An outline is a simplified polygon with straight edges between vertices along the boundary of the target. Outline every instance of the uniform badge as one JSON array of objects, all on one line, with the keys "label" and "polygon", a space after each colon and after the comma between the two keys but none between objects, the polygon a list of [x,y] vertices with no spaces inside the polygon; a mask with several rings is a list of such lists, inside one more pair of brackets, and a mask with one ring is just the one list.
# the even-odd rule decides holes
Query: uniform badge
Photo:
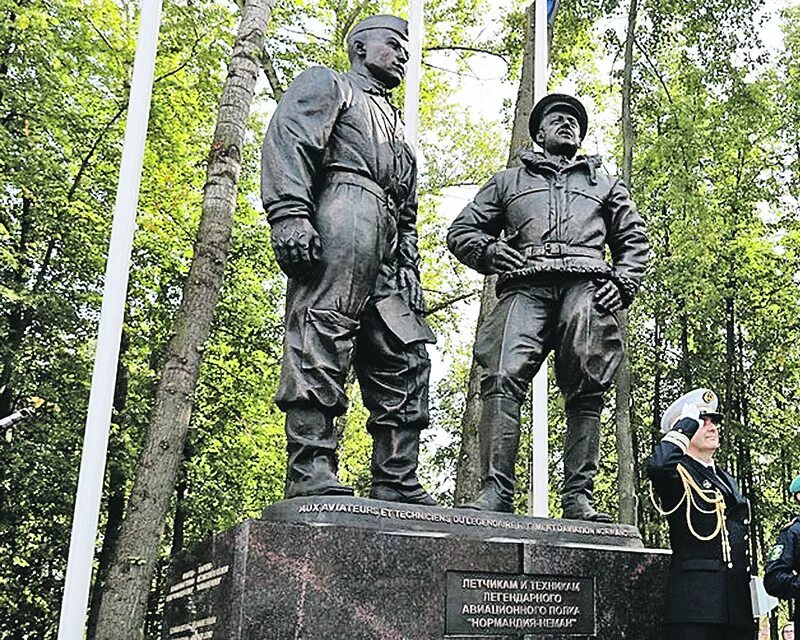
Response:
[{"label": "uniform badge", "polygon": [[709,404],[713,401],[714,397],[714,393],[710,390],[706,390],[703,395],[702,397],[703,401],[707,404]]},{"label": "uniform badge", "polygon": [[707,479],[705,479],[702,484],[703,488],[706,489],[710,489],[712,485],[711,486],[711,482]]},{"label": "uniform badge", "polygon": [[770,553],[768,561],[774,561],[779,559],[782,554],[784,547],[781,543],[773,547]]}]

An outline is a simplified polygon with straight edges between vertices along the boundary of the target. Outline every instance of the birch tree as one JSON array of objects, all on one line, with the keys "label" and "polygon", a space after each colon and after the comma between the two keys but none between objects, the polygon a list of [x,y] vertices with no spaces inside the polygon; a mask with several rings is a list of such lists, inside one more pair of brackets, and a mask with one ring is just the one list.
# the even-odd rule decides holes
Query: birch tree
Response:
[{"label": "birch tree", "polygon": [[153,408],[149,431],[120,533],[116,553],[103,589],[95,636],[99,640],[137,640],[142,637],[150,583],[156,563],[162,533],[185,445],[199,369],[221,287],[229,244],[248,115],[260,70],[261,52],[274,0],[247,0],[242,9],[242,16],[220,101],[218,118],[208,159],[207,179],[200,223],[195,242],[194,255],[175,322]]}]

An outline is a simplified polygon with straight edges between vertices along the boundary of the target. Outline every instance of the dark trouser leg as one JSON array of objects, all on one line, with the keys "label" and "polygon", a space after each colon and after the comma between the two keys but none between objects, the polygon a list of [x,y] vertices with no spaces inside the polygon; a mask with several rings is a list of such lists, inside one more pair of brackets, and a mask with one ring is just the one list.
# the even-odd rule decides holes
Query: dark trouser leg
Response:
[{"label": "dark trouser leg", "polygon": [[595,306],[593,298],[597,286],[591,281],[579,280],[563,287],[563,299],[559,319],[555,368],[557,381],[566,399],[567,427],[564,461],[565,479],[562,500],[565,518],[610,522],[610,516],[596,511],[592,504],[594,483],[599,461],[600,415],[603,405],[603,394],[611,385],[622,358],[623,350],[622,336],[615,315],[602,312]]},{"label": "dark trouser leg", "polygon": [[593,506],[594,479],[597,472],[599,461],[600,417],[602,406],[602,393],[594,398],[581,397],[580,402],[572,401],[567,403],[566,412],[567,425],[564,456],[564,484],[562,494],[563,517],[569,519],[586,520],[600,522],[611,522],[612,518],[607,514],[596,511]]},{"label": "dark trouser leg", "polygon": [[287,409],[285,426],[286,430],[288,456],[285,498],[320,495],[353,495],[352,488],[341,485],[337,478],[338,462],[336,456],[336,435],[332,416],[313,406],[296,405]]},{"label": "dark trouser leg", "polygon": [[520,437],[520,403],[514,399],[498,395],[493,395],[483,399],[480,429],[482,480],[481,489],[476,499],[461,506],[465,508],[486,511],[513,512],[513,500],[515,485],[515,469]]},{"label": "dark trouser leg", "polygon": [[326,188],[320,194],[316,209],[315,226],[322,239],[323,253],[319,267],[305,277],[290,279],[287,291],[284,350],[276,403],[286,414],[288,461],[286,496],[352,493],[352,489],[341,487],[336,479],[336,444],[333,418],[346,411],[345,379],[350,367],[361,313],[374,290],[384,252],[388,250],[393,221],[372,196],[359,187],[335,184]]},{"label": "dark trouser leg", "polygon": [[435,501],[421,485],[417,477],[420,431],[429,424],[428,399],[428,384],[430,372],[430,363],[424,344],[419,342],[405,344],[392,334],[373,305],[368,305],[362,317],[362,327],[357,340],[358,346],[354,362],[362,393],[364,403],[370,414],[366,426],[373,438],[371,498],[398,502],[435,505]]},{"label": "dark trouser leg", "polygon": [[520,437],[520,408],[528,386],[549,351],[549,337],[552,326],[553,307],[550,288],[542,287],[524,293],[513,293],[503,297],[482,327],[476,340],[475,357],[484,369],[482,384],[483,404],[479,427],[482,486],[476,499],[462,506],[471,509],[506,512],[513,512],[513,498],[515,486],[515,469]]}]

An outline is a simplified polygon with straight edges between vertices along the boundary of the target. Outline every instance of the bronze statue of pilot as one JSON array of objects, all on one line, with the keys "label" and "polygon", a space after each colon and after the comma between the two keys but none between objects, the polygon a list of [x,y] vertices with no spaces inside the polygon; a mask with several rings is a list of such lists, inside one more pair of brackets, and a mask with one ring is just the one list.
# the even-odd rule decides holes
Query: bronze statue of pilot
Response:
[{"label": "bronze statue of pilot", "polygon": [[[632,302],[646,267],[649,245],[642,220],[622,181],[602,171],[600,157],[577,154],[588,128],[588,115],[582,103],[571,95],[551,94],[539,101],[531,113],[529,127],[532,138],[544,152],[521,152],[522,165],[496,173],[450,226],[447,240],[450,250],[463,263],[483,274],[498,274],[497,305],[480,328],[474,347],[475,358],[482,367],[481,391],[483,404],[479,433],[483,482],[478,497],[463,507],[510,513],[515,485],[515,465],[519,443],[521,406],[531,381],[550,352],[554,350],[556,381],[565,398],[567,425],[564,459],[563,517],[608,523],[610,516],[594,510],[593,490],[599,459],[600,418],[604,397],[623,358],[623,340],[616,312]],[[604,257],[608,248],[611,264]]]},{"label": "bronze statue of pilot", "polygon": [[381,14],[360,21],[346,39],[351,67],[344,74],[319,66],[306,70],[291,83],[270,122],[262,153],[262,198],[272,232],[272,243],[279,266],[289,276],[286,305],[284,353],[276,402],[286,415],[288,462],[285,496],[352,495],[354,490],[341,484],[337,476],[337,442],[334,419],[346,411],[345,380],[353,365],[369,415],[367,427],[374,440],[370,497],[399,502],[436,504],[416,479],[420,431],[429,424],[428,385],[430,366],[425,344],[434,338],[422,317],[423,301],[418,269],[416,167],[413,150],[403,141],[403,123],[397,108],[390,102],[390,92],[402,82],[407,61],[408,28],[405,19]]}]

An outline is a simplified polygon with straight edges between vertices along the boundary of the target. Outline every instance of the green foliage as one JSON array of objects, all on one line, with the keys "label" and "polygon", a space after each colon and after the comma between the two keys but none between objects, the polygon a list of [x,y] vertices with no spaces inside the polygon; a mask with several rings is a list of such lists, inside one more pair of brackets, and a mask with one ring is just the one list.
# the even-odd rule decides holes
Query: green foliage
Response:
[{"label": "green foliage", "polygon": [[[630,318],[634,440],[640,484],[640,522],[648,544],[665,545],[665,525],[649,506],[642,468],[658,436],[660,413],[679,392],[702,384],[718,390],[727,413],[720,462],[735,472],[754,503],[757,547],[766,547],[790,512],[784,485],[798,472],[800,384],[800,287],[800,182],[800,8],[783,11],[784,51],[777,57],[758,45],[757,0],[719,0],[690,4],[673,0],[645,0],[641,5],[634,73],[634,196],[646,218],[654,252],[652,265]],[[47,402],[36,416],[0,434],[0,638],[48,640],[55,637],[88,392],[136,34],[136,5],[106,0],[0,1],[0,418],[40,396]],[[237,16],[235,6],[206,0],[165,3],[129,290],[121,366],[110,438],[108,478],[101,527],[112,535],[117,522],[106,511],[108,497],[129,488],[188,265],[202,201],[206,156]],[[177,543],[186,545],[257,514],[282,495],[285,464],[283,417],[273,404],[282,350],[283,278],[274,262],[258,200],[259,148],[273,92],[268,90],[250,125],[225,284],[201,372],[177,508],[182,518],[167,524]],[[506,112],[493,120],[478,119],[457,102],[458,76],[426,63],[422,79],[420,207],[419,216],[424,288],[449,371],[432,394],[433,428],[426,434],[421,476],[443,502],[450,502],[473,338],[464,305],[478,285],[447,255],[442,205],[450,187],[479,184],[505,164],[509,137]],[[278,0],[266,48],[282,87],[312,63],[347,68],[344,38],[357,19],[377,11],[406,13],[406,1]],[[609,20],[624,21],[628,2],[562,0],[553,37],[552,84],[568,81],[601,108],[615,109],[619,88],[603,69],[602,55],[616,59],[621,43]],[[473,48],[504,57],[509,80],[519,77],[525,2],[504,14],[497,41],[484,34],[491,4],[485,0],[431,0],[426,3],[426,48],[446,51],[460,72],[468,71]],[[340,421],[342,481],[368,492],[371,437],[364,430],[366,415],[355,384],[349,388],[351,411]],[[616,512],[613,413],[605,411],[598,502],[605,511]],[[553,387],[550,398],[551,512],[557,515],[563,443],[563,403]],[[530,407],[525,408],[516,505],[526,509]]]}]

